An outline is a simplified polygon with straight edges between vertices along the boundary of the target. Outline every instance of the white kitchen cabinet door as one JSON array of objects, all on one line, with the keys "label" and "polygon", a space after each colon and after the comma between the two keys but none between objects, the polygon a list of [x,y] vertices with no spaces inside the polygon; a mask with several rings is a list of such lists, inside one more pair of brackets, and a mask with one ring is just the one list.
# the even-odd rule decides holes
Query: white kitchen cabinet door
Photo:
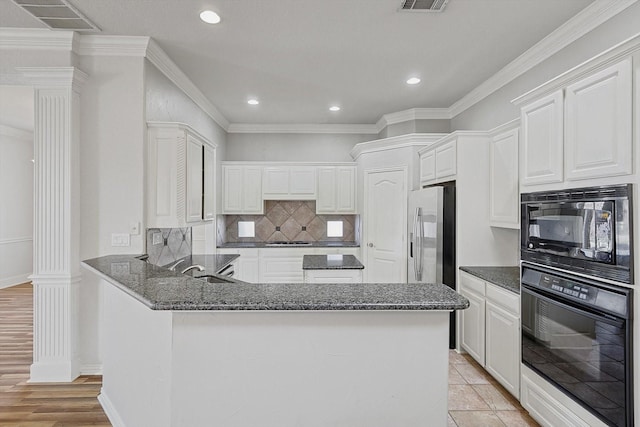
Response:
[{"label": "white kitchen cabinet door", "polygon": [[321,214],[356,214],[356,166],[327,166],[327,167],[317,167],[317,188],[316,213]]},{"label": "white kitchen cabinet door", "polygon": [[258,214],[264,214],[264,205],[262,197],[262,168],[257,166],[245,166],[243,169],[243,186],[242,184],[243,213]]},{"label": "white kitchen cabinet door", "polygon": [[430,183],[436,179],[436,164],[435,149],[420,155],[420,181],[421,185]]},{"label": "white kitchen cabinet door", "polygon": [[302,167],[289,167],[289,195],[298,198],[308,200],[314,200],[316,197],[316,166],[306,166]]},{"label": "white kitchen cabinet door", "polygon": [[302,267],[303,255],[303,251],[270,248],[268,249],[260,250],[260,263],[259,267],[261,283],[302,283],[304,279]]},{"label": "white kitchen cabinet door", "polygon": [[485,369],[513,395],[519,399],[520,383],[520,321],[518,317],[488,300],[486,300],[486,352]]},{"label": "white kitchen cabinet door", "polygon": [[520,181],[523,186],[561,182],[563,181],[563,94],[561,90],[552,94],[522,108],[521,113],[521,143],[519,169],[520,167]]},{"label": "white kitchen cabinet door", "polygon": [[246,213],[255,214],[262,214],[264,210],[262,196],[262,168],[258,166],[230,165],[222,165],[223,177],[223,198],[223,214],[242,214]]},{"label": "white kitchen cabinet door", "polygon": [[362,283],[362,270],[354,269],[338,269],[336,270],[304,270],[304,283]]},{"label": "white kitchen cabinet door", "polygon": [[263,170],[263,189],[262,193],[265,200],[284,200],[285,197],[289,195],[289,167],[265,167]]},{"label": "white kitchen cabinet door", "polygon": [[518,172],[518,129],[513,129],[493,137],[490,144],[490,226],[519,229],[520,211]]},{"label": "white kitchen cabinet door", "polygon": [[240,256],[237,260],[237,268],[234,275],[236,279],[251,283],[257,283],[260,281],[259,272],[259,260],[258,249],[241,249],[237,252]]},{"label": "white kitchen cabinet door", "polygon": [[567,180],[574,180],[631,174],[633,157],[632,152],[632,70],[631,59],[627,59],[567,87],[565,105],[565,176]]},{"label": "white kitchen cabinet door", "polygon": [[469,300],[470,304],[469,308],[460,312],[461,324],[460,337],[461,347],[469,353],[481,366],[485,366],[485,282],[471,275],[461,271],[459,275],[459,292]]},{"label": "white kitchen cabinet door", "polygon": [[203,218],[206,220],[211,220],[215,219],[216,211],[215,200],[216,202],[216,184],[215,173],[216,153],[215,149],[207,145],[204,145],[204,173],[203,177],[204,181],[203,196]]},{"label": "white kitchen cabinet door", "polygon": [[337,201],[337,197],[336,190],[337,186],[336,167],[317,167],[317,190],[316,213],[320,214],[329,213],[333,213],[336,211]]},{"label": "white kitchen cabinet door", "polygon": [[435,148],[435,167],[436,179],[440,180],[451,177],[452,180],[455,177],[457,169],[457,161],[456,146],[457,141],[454,140]]}]

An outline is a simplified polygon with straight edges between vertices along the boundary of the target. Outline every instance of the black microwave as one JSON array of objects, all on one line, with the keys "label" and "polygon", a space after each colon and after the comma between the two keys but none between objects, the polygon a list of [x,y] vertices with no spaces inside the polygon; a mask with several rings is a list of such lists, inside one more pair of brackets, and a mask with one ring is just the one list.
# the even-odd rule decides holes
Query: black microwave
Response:
[{"label": "black microwave", "polygon": [[572,189],[547,192],[526,193],[521,195],[521,259],[527,261],[630,284],[633,282],[633,269],[632,186],[632,184]]}]

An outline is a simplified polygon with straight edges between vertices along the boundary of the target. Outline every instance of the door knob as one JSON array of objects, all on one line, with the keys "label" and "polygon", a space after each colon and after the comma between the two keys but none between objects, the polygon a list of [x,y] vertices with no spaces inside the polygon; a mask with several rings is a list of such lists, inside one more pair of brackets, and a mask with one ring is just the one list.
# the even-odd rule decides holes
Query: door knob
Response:
[{"label": "door knob", "polygon": [[368,243],[368,247],[373,247],[374,246],[373,243]]}]

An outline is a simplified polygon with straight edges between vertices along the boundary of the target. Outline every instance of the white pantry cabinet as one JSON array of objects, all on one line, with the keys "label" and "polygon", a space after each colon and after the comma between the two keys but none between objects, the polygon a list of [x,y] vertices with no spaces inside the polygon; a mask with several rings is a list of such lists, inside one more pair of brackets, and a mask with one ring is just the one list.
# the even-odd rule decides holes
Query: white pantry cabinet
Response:
[{"label": "white pantry cabinet", "polygon": [[356,214],[356,166],[322,166],[317,168],[317,191],[316,214]]},{"label": "white pantry cabinet", "polygon": [[242,165],[225,165],[222,166],[222,184],[223,198],[222,214],[264,214],[264,204],[262,198],[262,167],[258,166]]},{"label": "white pantry cabinet", "polygon": [[470,300],[470,308],[461,312],[461,346],[515,397],[519,399],[520,387],[520,300],[519,295],[460,270],[460,293]]},{"label": "white pantry cabinet", "polygon": [[457,164],[457,137],[453,135],[444,138],[443,140],[434,143],[435,147],[430,147],[423,149],[419,152],[420,158],[420,182],[421,186],[434,184],[441,182],[456,180]]},{"label": "white pantry cabinet", "polygon": [[205,221],[214,219],[215,213],[215,145],[187,125],[178,123],[150,122],[148,126],[148,169],[146,186],[148,211],[147,218],[147,227],[173,228],[189,226]]},{"label": "white pantry cabinet", "polygon": [[316,168],[313,166],[265,166],[263,169],[263,177],[262,198],[265,200],[316,200]]},{"label": "white pantry cabinet", "polygon": [[518,174],[518,159],[519,129],[515,128],[496,133],[491,138],[490,145],[490,200],[489,204],[490,210],[490,225],[496,227],[519,229],[520,215],[519,185]]}]

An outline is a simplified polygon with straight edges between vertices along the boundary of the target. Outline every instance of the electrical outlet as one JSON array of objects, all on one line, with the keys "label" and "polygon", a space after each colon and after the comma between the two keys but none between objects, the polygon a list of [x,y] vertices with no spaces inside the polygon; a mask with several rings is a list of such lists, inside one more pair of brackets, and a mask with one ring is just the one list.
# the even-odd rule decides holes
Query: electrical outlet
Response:
[{"label": "electrical outlet", "polygon": [[138,235],[140,232],[140,222],[132,222],[130,223],[130,227],[129,234],[132,235]]},{"label": "electrical outlet", "polygon": [[127,233],[112,233],[111,236],[111,246],[114,247],[126,247],[130,246],[130,235]]},{"label": "electrical outlet", "polygon": [[163,242],[162,234],[161,232],[157,232],[153,234],[152,239],[152,245],[156,245],[164,243]]}]

